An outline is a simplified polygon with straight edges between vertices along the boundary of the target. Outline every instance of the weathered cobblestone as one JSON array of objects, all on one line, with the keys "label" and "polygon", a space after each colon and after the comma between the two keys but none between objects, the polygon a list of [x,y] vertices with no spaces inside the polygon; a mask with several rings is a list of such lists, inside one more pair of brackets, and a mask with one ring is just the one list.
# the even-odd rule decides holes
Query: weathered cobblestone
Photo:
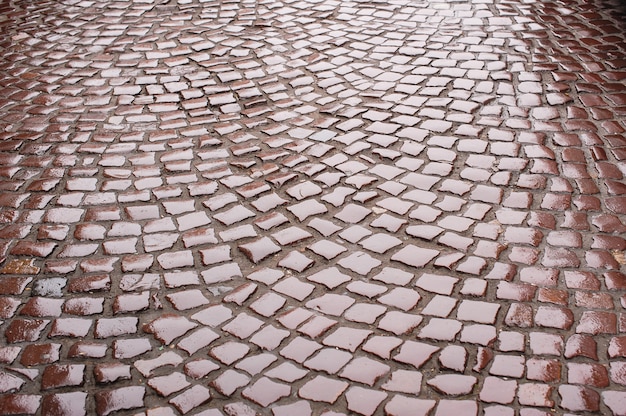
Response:
[{"label": "weathered cobblestone", "polygon": [[0,9],[0,332],[0,413],[55,415],[347,415],[469,415],[626,414],[626,269],[626,123],[626,8],[616,0],[518,1],[243,1],[155,0],[37,1],[9,0]]}]

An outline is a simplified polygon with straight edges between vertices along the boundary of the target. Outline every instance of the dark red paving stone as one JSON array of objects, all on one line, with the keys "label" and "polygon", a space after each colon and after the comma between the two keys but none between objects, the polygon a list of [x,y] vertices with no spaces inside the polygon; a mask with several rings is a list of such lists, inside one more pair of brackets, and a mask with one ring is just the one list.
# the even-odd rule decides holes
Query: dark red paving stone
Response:
[{"label": "dark red paving stone", "polygon": [[84,383],[85,365],[79,364],[72,364],[68,365],[50,365],[45,368],[42,375],[41,388],[45,390],[56,388],[72,386],[79,386]]},{"label": "dark red paving stone", "polygon": [[109,275],[101,274],[99,275],[85,276],[81,276],[70,279],[67,288],[68,292],[73,293],[87,292],[102,291],[109,291],[111,284],[111,279]]},{"label": "dark red paving stone", "polygon": [[603,274],[604,280],[606,285],[609,290],[623,290],[626,286],[626,275],[620,272],[608,272]]},{"label": "dark red paving stone", "polygon": [[86,409],[87,393],[83,392],[69,392],[67,393],[60,393],[48,395],[44,397],[41,403],[41,414],[47,416],[56,416],[60,415],[75,416],[83,416],[87,414]]},{"label": "dark red paving stone", "polygon": [[565,290],[558,289],[552,288],[540,288],[538,292],[537,300],[540,302],[556,304],[556,305],[567,306],[569,302],[569,293]]},{"label": "dark red paving stone", "polygon": [[[0,300],[0,319],[9,319],[13,317],[18,308],[22,303],[17,299],[9,297],[2,297]],[[27,305],[33,302],[37,302],[33,299],[37,299],[39,298],[33,298],[27,302],[27,304],[22,309],[21,314],[26,315],[31,308],[27,308]],[[34,312],[39,312],[40,308],[35,307]],[[26,313],[24,313],[23,309],[26,309]],[[31,313],[30,316],[34,316]]]},{"label": "dark red paving stone", "polygon": [[[589,358],[598,361],[597,348],[597,344],[591,335],[577,334],[573,334],[566,342],[564,356],[568,358],[579,356]],[[609,344],[609,351],[611,350],[611,346]]]},{"label": "dark red paving stone", "polygon": [[85,316],[90,315],[99,314],[103,312],[104,308],[104,298],[86,298],[72,298],[67,300],[63,306],[63,311],[68,314]]},{"label": "dark red paving stone", "polygon": [[9,415],[32,414],[36,414],[40,406],[41,400],[41,396],[37,395],[21,394],[7,394],[0,397],[0,406],[3,410],[3,413]]},{"label": "dark red paving stone", "polygon": [[349,384],[343,381],[331,379],[324,376],[319,375],[303,385],[298,391],[298,396],[304,399],[312,400],[318,402],[323,402],[331,404],[335,403],[341,394],[348,388]]},{"label": "dark red paving stone", "polygon": [[5,330],[5,336],[8,343],[33,342],[39,340],[41,334],[50,321],[49,320],[31,319],[13,319]]},{"label": "dark red paving stone", "polygon": [[100,391],[95,394],[96,406],[96,414],[104,416],[117,411],[138,408],[144,405],[145,388],[140,386],[130,386],[128,387],[111,390]]}]

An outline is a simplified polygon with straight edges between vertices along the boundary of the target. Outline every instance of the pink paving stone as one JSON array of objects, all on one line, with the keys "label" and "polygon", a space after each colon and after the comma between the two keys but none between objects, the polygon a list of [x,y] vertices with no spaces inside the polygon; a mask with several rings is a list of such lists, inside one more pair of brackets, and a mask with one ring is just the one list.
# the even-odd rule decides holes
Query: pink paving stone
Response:
[{"label": "pink paving stone", "polygon": [[340,327],[330,335],[326,336],[322,342],[324,345],[336,347],[344,349],[353,352],[363,343],[372,332],[369,330],[344,327]]},{"label": "pink paving stone", "polygon": [[446,416],[450,415],[463,416],[478,416],[478,405],[475,401],[469,400],[440,400],[435,413],[434,416]]},{"label": "pink paving stone", "polygon": [[348,364],[340,374],[340,377],[346,378],[350,380],[360,382],[372,386],[376,383],[376,381],[382,377],[390,371],[390,367],[387,365],[377,361],[364,357],[357,357]]},{"label": "pink paving stone", "polygon": [[477,324],[475,325],[465,325],[461,333],[460,337],[460,341],[485,346],[489,346],[495,341],[496,337],[496,329],[494,326]]},{"label": "pink paving stone", "polygon": [[438,359],[441,366],[444,368],[450,369],[459,372],[463,372],[467,363],[467,358],[468,354],[466,349],[460,346],[448,345],[441,352]]},{"label": "pink paving stone", "polygon": [[249,346],[245,344],[233,341],[229,341],[213,348],[212,348],[209,354],[212,357],[227,365],[230,365],[246,356],[250,350]]},{"label": "pink paving stone", "polygon": [[195,265],[193,255],[191,251],[180,251],[176,252],[164,253],[158,256],[157,255],[157,260],[160,265],[165,269],[172,269]]},{"label": "pink paving stone", "polygon": [[312,293],[315,288],[315,286],[311,284],[307,283],[301,281],[295,277],[289,277],[278,282],[273,288],[276,291],[283,294],[291,297],[297,300],[302,301]]},{"label": "pink paving stone", "polygon": [[430,249],[422,248],[412,245],[407,245],[391,257],[392,260],[397,261],[410,266],[419,268],[424,266],[439,255],[439,251]]},{"label": "pink paving stone", "polygon": [[617,318],[615,313],[595,311],[584,311],[576,328],[576,333],[586,333],[594,335],[603,334],[615,334],[617,330]]},{"label": "pink paving stone", "polygon": [[105,416],[116,411],[132,409],[142,407],[144,404],[145,388],[140,386],[131,386],[112,390],[99,391],[95,394],[96,406],[96,413],[100,416]]},{"label": "pink paving stone", "polygon": [[616,415],[626,414],[626,392],[618,391],[603,391],[601,394],[603,401],[608,408]]},{"label": "pink paving stone", "polygon": [[305,401],[299,401],[294,403],[286,405],[280,406],[276,406],[272,407],[272,411],[275,416],[290,416],[294,415],[309,416],[313,413],[309,402]]},{"label": "pink paving stone", "polygon": [[164,376],[154,377],[148,380],[146,383],[160,395],[165,397],[170,395],[183,389],[189,386],[190,384],[182,373],[176,372]]},{"label": "pink paving stone", "polygon": [[222,331],[223,330],[233,335],[238,338],[243,339],[247,338],[259,329],[260,329],[264,322],[259,319],[245,313],[241,313],[232,320],[227,324],[222,327]]},{"label": "pink paving stone", "polygon": [[230,309],[222,305],[213,305],[194,314],[191,318],[198,321],[203,324],[211,327],[215,327],[228,320],[232,318],[233,315]]},{"label": "pink paving stone", "polygon": [[285,362],[275,367],[267,372],[265,376],[278,379],[287,382],[293,382],[301,379],[307,375],[310,372],[294,365],[293,363]]},{"label": "pink paving stone", "polygon": [[363,323],[372,324],[377,320],[377,318],[386,312],[387,308],[383,306],[379,305],[375,305],[363,303],[356,303],[345,312],[344,317],[346,319],[353,322],[359,322]]},{"label": "pink paving stone", "polygon": [[398,335],[407,334],[419,326],[423,319],[422,316],[409,313],[405,313],[397,311],[388,311],[378,324],[378,328],[392,333]]},{"label": "pink paving stone", "polygon": [[305,304],[306,307],[333,316],[341,316],[345,310],[354,304],[355,300],[349,296],[333,294],[324,294],[323,296],[313,299]]},{"label": "pink paving stone", "polygon": [[431,358],[432,355],[441,348],[427,344],[413,341],[405,341],[397,354],[394,356],[392,360],[411,365],[418,369]]},{"label": "pink paving stone", "polygon": [[442,341],[453,341],[458,333],[460,332],[463,326],[462,323],[456,320],[448,319],[431,318],[428,324],[421,329],[418,334],[418,338],[423,339],[425,338]]},{"label": "pink paving stone", "polygon": [[494,377],[487,377],[485,379],[479,396],[481,401],[494,403],[508,404],[512,403],[515,398],[517,387],[517,382],[513,380],[506,380]]},{"label": "pink paving stone", "polygon": [[176,315],[165,314],[145,325],[144,324],[143,330],[154,335],[154,337],[166,345],[170,344],[175,339],[185,334],[190,330],[198,326],[196,323],[190,321],[184,317]]},{"label": "pink paving stone", "polygon": [[220,338],[218,334],[217,334],[209,328],[203,327],[192,333],[188,336],[182,339],[177,343],[177,347],[187,352],[191,355],[200,349],[206,347],[214,341]]},{"label": "pink paving stone", "polygon": [[205,305],[209,303],[208,299],[205,297],[199,289],[192,289],[190,290],[182,291],[166,295],[167,300],[169,301],[176,310],[186,310],[196,308]]},{"label": "pink paving stone", "polygon": [[182,363],[183,361],[182,357],[178,354],[172,351],[166,351],[166,352],[155,358],[135,361],[134,364],[135,368],[145,377],[150,377],[154,370],[159,369],[166,366],[176,366]]},{"label": "pink paving stone", "polygon": [[291,391],[291,386],[284,384],[275,382],[266,377],[262,377],[249,387],[242,391],[242,396],[243,396],[260,405],[265,407],[279,400],[283,397],[290,395]]},{"label": "pink paving stone", "polygon": [[214,380],[209,384],[214,388],[221,394],[225,396],[231,396],[235,391],[241,387],[246,386],[250,382],[250,378],[244,374],[238,372],[231,369],[228,369],[222,373]]},{"label": "pink paving stone", "polygon": [[460,304],[457,310],[457,318],[466,321],[472,321],[480,323],[491,324],[495,322],[500,306],[499,304],[480,301],[463,300]]},{"label": "pink paving stone", "polygon": [[335,287],[339,286],[344,283],[349,281],[353,278],[345,274],[340,272],[338,268],[335,267],[331,267],[323,270],[306,277],[309,281],[323,284],[330,289],[334,289]]},{"label": "pink paving stone", "polygon": [[114,382],[120,380],[126,380],[131,379],[131,369],[130,365],[128,365],[117,363],[105,363],[101,364],[96,364],[93,371],[95,379],[99,383],[109,383]]},{"label": "pink paving stone", "polygon": [[87,392],[70,392],[68,393],[60,393],[44,396],[41,407],[41,414],[46,416],[59,415],[61,414],[69,416],[82,416],[86,415],[86,410]]},{"label": "pink paving stone", "polygon": [[471,392],[477,382],[477,378],[473,376],[454,374],[440,374],[428,380],[427,384],[439,392],[445,395],[452,396],[465,395]]},{"label": "pink paving stone", "polygon": [[378,298],[378,302],[390,306],[406,311],[413,309],[418,303],[421,297],[417,291],[411,289],[399,287],[400,288],[395,288],[388,292],[384,295]]},{"label": "pink paving stone", "polygon": [[559,395],[561,398],[560,406],[567,410],[574,411],[596,412],[599,410],[600,400],[600,396],[596,391],[586,387],[581,386],[561,385],[558,389]]},{"label": "pink paving stone", "polygon": [[456,283],[459,279],[454,277],[442,275],[437,275],[425,273],[416,281],[416,286],[424,290],[434,293],[445,295],[450,295]]},{"label": "pink paving stone", "polygon": [[381,265],[383,263],[381,261],[363,252],[358,251],[348,256],[343,258],[338,261],[338,264],[345,268],[353,271],[361,275],[365,276],[371,272],[375,268]]},{"label": "pink paving stone", "polygon": [[210,391],[206,387],[199,385],[195,385],[169,401],[176,409],[183,414],[185,414],[205,403],[211,399]]},{"label": "pink paving stone", "polygon": [[270,351],[275,349],[281,344],[283,340],[289,336],[289,331],[281,330],[270,325],[268,325],[260,330],[250,338],[250,342],[262,348]]},{"label": "pink paving stone", "polygon": [[186,375],[194,379],[200,379],[205,377],[212,372],[217,370],[221,367],[213,362],[214,361],[203,359],[197,359],[187,362],[184,366],[184,370]]},{"label": "pink paving stone", "polygon": [[387,415],[392,416],[428,416],[437,403],[435,400],[426,400],[396,395],[386,403],[384,409]]},{"label": "pink paving stone", "polygon": [[318,402],[323,402],[333,404],[347,388],[349,384],[345,382],[328,378],[324,376],[318,375],[312,380],[303,385],[299,390],[298,394],[301,398],[311,400]]},{"label": "pink paving stone", "polygon": [[238,363],[235,368],[246,371],[249,375],[255,376],[263,371],[276,361],[279,359],[273,354],[269,353],[262,353],[257,355],[245,358]]},{"label": "pink paving stone", "polygon": [[342,368],[351,359],[352,355],[345,351],[330,348],[326,348],[321,350],[314,356],[303,363],[304,366],[313,370],[325,372],[329,374],[334,374]]},{"label": "pink paving stone", "polygon": [[387,398],[388,394],[377,390],[367,389],[353,385],[345,394],[348,405],[348,409],[358,414],[369,416],[374,414],[381,403]]},{"label": "pink paving stone", "polygon": [[337,321],[331,319],[324,316],[316,316],[311,319],[302,325],[297,331],[304,334],[312,338],[316,338],[325,334],[329,330],[337,324]]}]

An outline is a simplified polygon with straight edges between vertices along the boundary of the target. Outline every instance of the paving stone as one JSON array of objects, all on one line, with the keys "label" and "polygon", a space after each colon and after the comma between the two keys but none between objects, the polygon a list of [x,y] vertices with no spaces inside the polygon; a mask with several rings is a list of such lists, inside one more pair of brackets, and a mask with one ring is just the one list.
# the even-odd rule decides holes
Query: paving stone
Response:
[{"label": "paving stone", "polygon": [[[146,414],[341,414],[500,414],[543,415],[557,408],[569,413],[622,413],[624,375],[621,333],[626,329],[624,288],[624,162],[623,11],[608,1],[591,9],[575,2],[461,4],[434,2],[354,5],[334,2],[216,3],[188,0],[170,5],[139,1],[128,5],[77,3],[53,9],[16,0],[0,24],[3,40],[0,160],[0,314],[7,346],[0,348],[0,360],[8,366],[2,408],[8,413],[74,414],[131,412]],[[320,375],[303,366],[324,354],[340,354],[341,367]],[[443,381],[475,376],[475,386],[457,398],[454,383]],[[434,379],[440,390],[423,387],[423,369],[445,369]],[[146,383],[158,392],[144,402]],[[131,359],[139,374],[120,362]],[[465,375],[470,357],[473,373]]]}]

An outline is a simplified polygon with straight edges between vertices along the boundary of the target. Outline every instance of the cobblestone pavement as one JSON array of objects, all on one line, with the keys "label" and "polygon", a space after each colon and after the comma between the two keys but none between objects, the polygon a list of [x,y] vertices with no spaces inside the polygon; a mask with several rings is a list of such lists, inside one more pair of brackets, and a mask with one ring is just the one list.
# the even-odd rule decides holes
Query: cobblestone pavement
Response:
[{"label": "cobblestone pavement", "polygon": [[287,1],[36,1],[10,0],[1,5],[0,186],[0,413],[54,415],[375,415],[499,415],[626,414],[626,181],[626,23],[617,3],[588,0],[347,1],[319,0]]}]

